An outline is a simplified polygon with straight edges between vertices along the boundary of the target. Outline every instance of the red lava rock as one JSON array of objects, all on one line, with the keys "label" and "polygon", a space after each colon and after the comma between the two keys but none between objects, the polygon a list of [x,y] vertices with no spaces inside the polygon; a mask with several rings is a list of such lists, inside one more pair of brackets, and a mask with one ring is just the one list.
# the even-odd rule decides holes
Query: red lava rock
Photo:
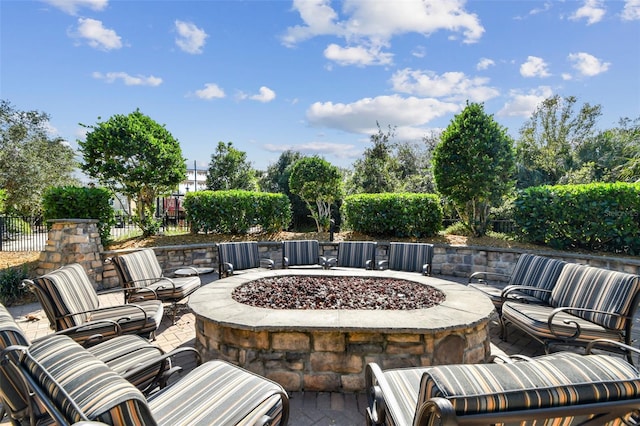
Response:
[{"label": "red lava rock", "polygon": [[366,310],[400,310],[423,309],[436,306],[446,299],[442,292],[430,286],[404,280],[376,277],[353,277],[305,276],[297,275],[262,278],[245,284],[234,289],[232,296],[237,302],[257,307],[276,309],[316,309],[320,310],[341,309]]}]

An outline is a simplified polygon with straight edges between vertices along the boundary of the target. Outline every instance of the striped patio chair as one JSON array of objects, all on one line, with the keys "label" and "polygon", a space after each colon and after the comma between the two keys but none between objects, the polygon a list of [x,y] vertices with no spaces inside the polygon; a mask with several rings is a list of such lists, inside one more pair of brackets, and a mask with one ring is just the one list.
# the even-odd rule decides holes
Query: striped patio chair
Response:
[{"label": "striped patio chair", "polygon": [[434,245],[425,243],[410,243],[390,242],[389,259],[379,262],[378,269],[386,269],[413,272],[420,272],[424,275],[430,275],[432,268],[432,261],[434,253]]},{"label": "striped patio chair", "polygon": [[86,345],[95,339],[102,340],[110,338],[120,334],[134,334],[155,336],[155,330],[159,327],[163,313],[163,306],[161,301],[155,300],[146,300],[137,303],[100,307],[98,296],[84,268],[78,264],[70,264],[35,279],[23,281],[27,286],[35,292],[49,320],[52,330],[60,331],[74,327],[73,339]]},{"label": "striped patio chair", "polygon": [[319,242],[316,240],[288,240],[282,242],[283,262],[283,268],[286,268],[294,266],[319,266],[324,267],[325,263],[324,257],[321,257],[319,253]]},{"label": "striped patio chair", "polygon": [[[510,275],[481,271],[471,274],[468,280],[468,285],[480,291],[491,299],[499,313],[505,299],[519,301],[527,303],[548,304],[551,293],[566,262],[559,260],[527,253],[522,253]],[[496,283],[490,283],[489,281],[498,280],[508,280],[506,286],[502,287]]]},{"label": "striped patio chair", "polygon": [[326,261],[326,265],[329,267],[345,267],[371,269],[375,269],[375,259],[377,243],[370,241],[344,241],[338,243],[338,247],[337,258],[331,258]]},{"label": "striped patio chair", "polygon": [[117,272],[124,290],[125,302],[153,299],[171,303],[172,311],[172,322],[175,323],[178,302],[187,298],[201,286],[201,280],[196,271],[193,276],[177,277],[168,278],[163,275],[163,271],[153,249],[147,248],[132,253],[117,255],[111,259]]},{"label": "striped patio chair", "polygon": [[[199,359],[199,354],[191,348],[181,348],[170,353],[166,353],[158,347],[151,344],[140,336],[125,334],[87,348],[89,352],[105,363],[114,371],[126,379],[144,393],[164,387],[169,376],[175,373],[176,367],[171,360],[175,355],[186,351],[191,352]],[[0,371],[0,395],[4,407],[12,420],[22,424],[27,424],[32,416],[35,420],[41,416],[42,412],[28,413],[28,402],[25,398],[26,390],[15,371],[9,369]],[[6,308],[0,304],[0,352],[12,346],[28,347],[32,344]],[[50,335],[37,340],[47,339]]]},{"label": "striped patio chair", "polygon": [[219,276],[222,277],[232,275],[236,272],[242,270],[246,270],[258,268],[264,268],[273,269],[274,265],[273,260],[267,258],[261,259],[259,254],[258,245],[254,240],[249,242],[234,242],[218,243]]},{"label": "striped patio chair", "polygon": [[178,382],[147,398],[134,387],[86,350],[66,336],[54,336],[22,350],[17,367],[31,391],[33,403],[41,404],[51,416],[56,424],[65,425],[83,421],[95,421],[117,426],[138,425],[165,425],[169,426],[194,425],[287,425],[289,408],[287,394],[282,387],[274,382],[222,361],[211,361],[197,367]]},{"label": "striped patio chair", "polygon": [[[507,340],[507,327],[515,326],[544,345],[544,349],[548,353],[553,345],[561,344],[566,345],[585,346],[595,339],[607,339],[631,345],[634,316],[640,302],[640,276],[583,265],[569,263],[564,266],[556,283],[550,294],[548,305],[540,305],[511,301],[504,302],[502,309],[503,339]],[[634,361],[627,352],[630,362]]]},{"label": "striped patio chair", "polygon": [[621,357],[599,354],[580,355],[575,353],[565,352],[512,362],[481,364],[444,365],[429,367],[398,369],[382,371],[378,365],[373,363],[367,366],[365,378],[369,396],[367,425],[425,425],[429,424],[456,425],[480,424],[525,425],[553,424],[572,425],[635,425],[640,419],[640,372]]}]

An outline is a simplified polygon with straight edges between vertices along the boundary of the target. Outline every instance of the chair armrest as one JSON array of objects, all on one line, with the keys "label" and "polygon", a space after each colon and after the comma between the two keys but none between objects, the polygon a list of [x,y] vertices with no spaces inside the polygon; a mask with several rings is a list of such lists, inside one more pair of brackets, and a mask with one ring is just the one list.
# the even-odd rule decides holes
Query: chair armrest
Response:
[{"label": "chair armrest", "polygon": [[475,280],[477,282],[481,283],[485,283],[489,278],[496,280],[499,278],[504,278],[507,282],[510,278],[510,275],[490,272],[479,271],[473,273],[469,276],[467,284],[471,283]]},{"label": "chair armrest", "polygon": [[260,259],[260,267],[271,269],[274,269],[275,263],[274,265],[274,261],[272,259],[268,259],[264,258],[266,259]]},{"label": "chair armrest", "polygon": [[171,367],[167,369],[164,368],[160,369],[158,374],[149,384],[143,393],[147,394],[157,387],[161,389],[165,388],[168,384],[169,379],[175,374],[179,373],[183,370],[182,366],[175,365],[174,358],[178,355],[185,353],[190,353],[194,355],[196,361],[196,365],[200,365],[202,363],[202,359],[199,353],[195,348],[185,347],[180,347],[170,352],[162,354],[144,363],[134,366],[122,374],[122,377],[128,380],[129,377],[134,377],[143,372],[147,371],[150,367],[159,363],[164,363]]},{"label": "chair armrest", "polygon": [[[509,285],[504,288],[501,293],[501,298],[502,302],[506,302],[509,297],[509,295],[522,290],[532,290],[546,293],[550,293],[553,291],[547,289],[539,288],[531,286],[515,285]],[[523,303],[528,303],[527,299],[522,299],[518,297],[515,293],[511,298]]]},{"label": "chair armrest", "polygon": [[324,269],[329,269],[337,266],[337,258],[332,258],[320,257],[320,266],[321,264]]},{"label": "chair armrest", "polygon": [[[115,335],[118,336],[122,335],[122,330],[120,325],[118,322],[111,320],[99,320],[95,321],[91,321],[84,324],[57,331],[54,334],[43,337],[34,341],[40,341],[55,335],[68,335],[73,338],[74,333],[89,329],[96,327],[103,328],[109,325],[113,325]],[[85,347],[89,347],[104,341],[104,335],[99,333],[87,338],[81,345]]]},{"label": "chair armrest", "polygon": [[289,258],[285,256],[283,256],[283,268],[287,268],[289,265]]},{"label": "chair armrest", "polygon": [[223,273],[221,274],[226,276],[233,275],[234,271],[234,268],[232,263],[228,262],[223,262],[221,265],[222,270],[220,271]]},{"label": "chair armrest", "polygon": [[[56,320],[58,319],[71,317],[76,315],[87,314],[112,310],[121,308],[122,305],[118,306],[111,306],[99,308],[91,310],[77,312],[57,317]],[[145,321],[146,322],[148,316],[146,311],[140,306],[136,304],[129,303],[125,305],[127,306],[134,307],[138,309],[143,313]],[[114,321],[119,322],[123,321],[130,321],[130,318],[125,316]],[[96,323],[106,321],[104,320],[100,320]]]},{"label": "chair armrest", "polygon": [[578,338],[581,333],[581,328],[579,324],[575,321],[569,319],[562,321],[568,325],[573,325],[576,329],[573,335],[569,336],[563,336],[559,334],[555,329],[553,324],[553,320],[555,316],[562,312],[569,311],[575,311],[596,313],[601,314],[608,315],[614,317],[622,317],[628,320],[631,318],[618,314],[606,311],[596,310],[587,308],[565,307],[557,307],[550,313],[547,321],[550,332],[556,336],[560,338],[568,339],[572,340]]},{"label": "chair armrest", "polygon": [[385,418],[385,411],[388,407],[391,412],[400,412],[400,405],[394,394],[381,369],[376,363],[367,363],[365,370],[365,387],[368,399],[368,405],[367,412],[369,417],[374,425],[390,424],[393,422],[387,422]]},{"label": "chair armrest", "polygon": [[381,260],[376,265],[378,270],[383,270],[388,269],[389,265],[389,261],[387,260]]},{"label": "chair armrest", "polygon": [[585,354],[591,354],[593,349],[597,346],[604,345],[615,346],[625,351],[633,352],[640,355],[640,349],[626,344],[624,343],[608,339],[594,339],[588,343],[585,349]]}]

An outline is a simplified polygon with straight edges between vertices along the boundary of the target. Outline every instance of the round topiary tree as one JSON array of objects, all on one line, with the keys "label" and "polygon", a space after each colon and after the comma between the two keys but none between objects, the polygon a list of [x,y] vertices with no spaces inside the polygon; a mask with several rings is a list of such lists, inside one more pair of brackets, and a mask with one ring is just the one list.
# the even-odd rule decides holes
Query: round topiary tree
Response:
[{"label": "round topiary tree", "polygon": [[513,140],[508,136],[506,129],[493,120],[493,116],[485,114],[483,104],[468,103],[460,114],[456,115],[441,136],[440,143],[436,146],[433,158],[434,177],[438,191],[452,203],[464,226],[475,236],[482,236],[486,234],[490,208],[501,203],[503,197],[514,188],[514,180],[515,164],[513,146]]}]

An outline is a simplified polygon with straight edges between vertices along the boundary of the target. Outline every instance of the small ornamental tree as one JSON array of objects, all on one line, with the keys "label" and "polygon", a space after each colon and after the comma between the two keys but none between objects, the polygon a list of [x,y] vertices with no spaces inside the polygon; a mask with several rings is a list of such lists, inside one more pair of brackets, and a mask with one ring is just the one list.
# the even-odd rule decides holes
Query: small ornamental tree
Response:
[{"label": "small ornamental tree", "polygon": [[331,207],[334,202],[341,198],[342,194],[342,178],[339,169],[323,159],[317,156],[306,157],[296,162],[293,167],[289,180],[289,186],[292,193],[301,197],[304,201],[317,225],[318,232],[329,231],[331,212]]},{"label": "small ornamental tree", "polygon": [[207,189],[214,190],[231,190],[235,189],[252,191],[257,189],[257,182],[256,173],[251,164],[246,158],[247,156],[246,152],[235,149],[232,142],[225,143],[220,141],[217,146],[216,151],[211,157],[206,180]]},{"label": "small ornamental tree", "polygon": [[499,205],[503,197],[515,187],[513,178],[515,167],[513,148],[513,142],[504,128],[494,121],[492,116],[485,114],[483,104],[468,103],[464,110],[454,118],[442,134],[440,142],[436,147],[433,159],[435,180],[438,191],[452,203],[464,226],[475,236],[485,235],[491,206]]},{"label": "small ornamental tree", "polygon": [[129,115],[115,115],[105,122],[99,122],[94,126],[81,125],[91,130],[87,133],[85,142],[78,141],[84,160],[81,166],[83,171],[116,194],[121,194],[127,197],[135,204],[136,214],[133,220],[141,229],[145,237],[155,234],[159,228],[159,222],[154,218],[155,198],[168,194],[186,178],[186,165],[178,142],[163,125],[159,124],[137,110]]}]

